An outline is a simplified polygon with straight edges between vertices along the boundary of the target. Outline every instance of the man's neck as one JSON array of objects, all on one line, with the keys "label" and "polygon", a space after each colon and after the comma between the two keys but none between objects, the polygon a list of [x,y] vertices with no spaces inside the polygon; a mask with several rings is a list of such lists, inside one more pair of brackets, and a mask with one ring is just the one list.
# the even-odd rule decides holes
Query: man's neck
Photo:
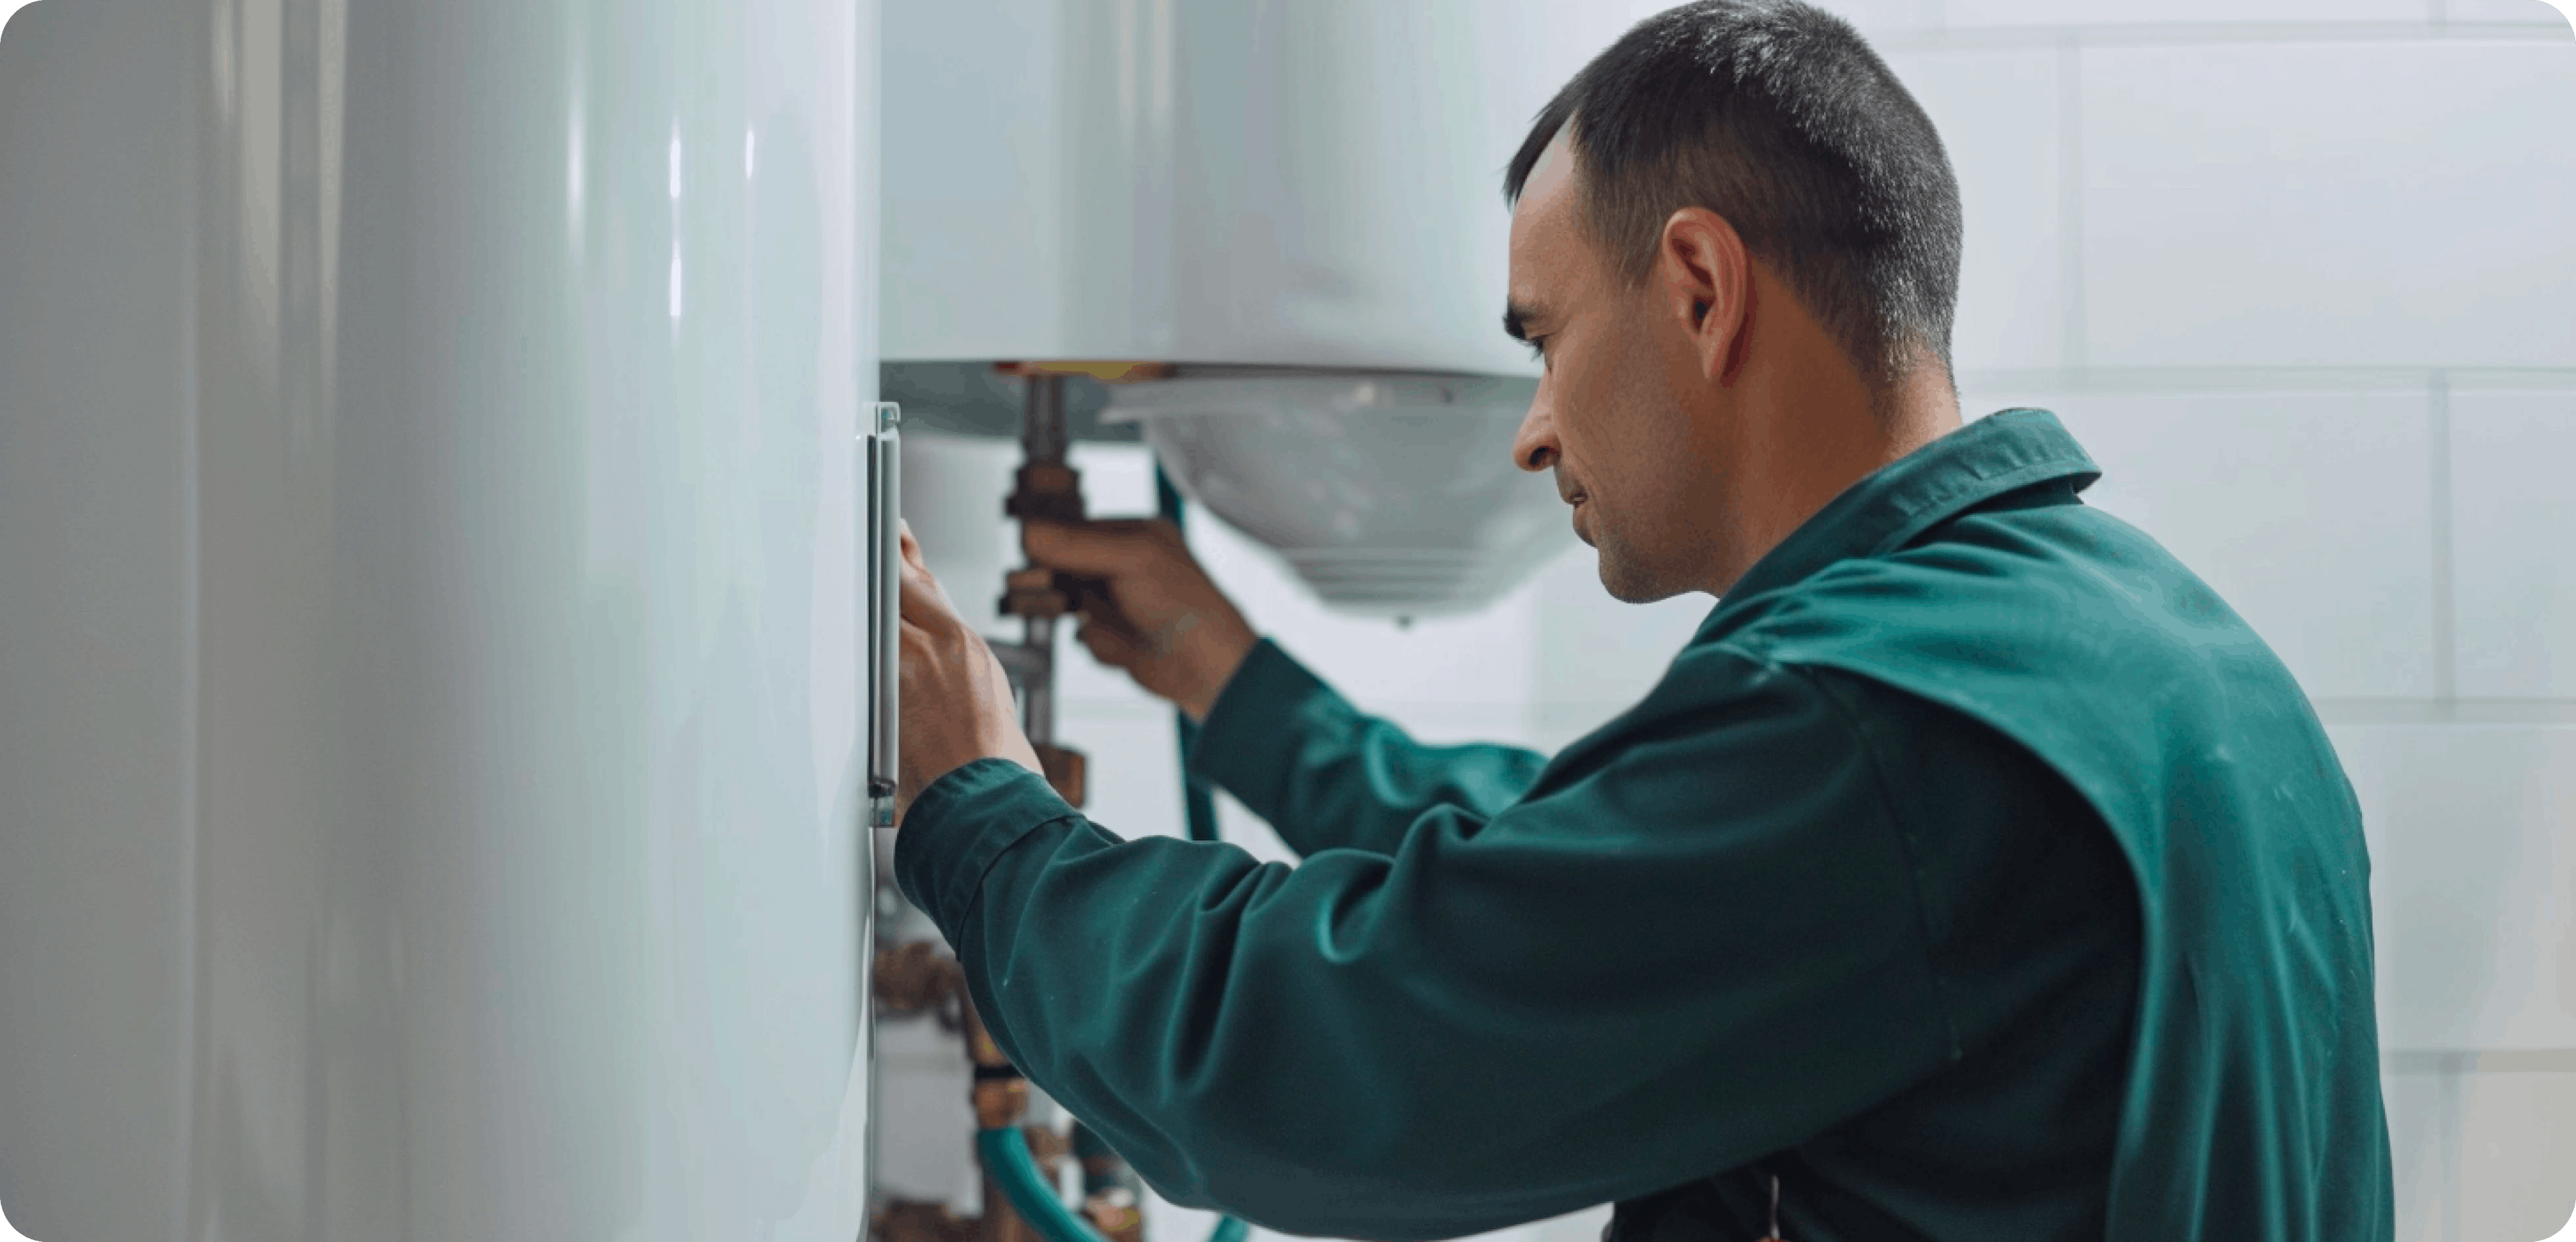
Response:
[{"label": "man's neck", "polygon": [[1747,448],[1746,468],[1737,477],[1741,541],[1709,592],[1720,596],[1758,561],[1838,496],[1870,475],[1961,426],[1958,402],[1944,367],[1922,354],[1913,370],[1877,402],[1845,365],[1826,383],[1816,383],[1821,357],[1767,379],[1773,387],[1765,407],[1778,413]]}]

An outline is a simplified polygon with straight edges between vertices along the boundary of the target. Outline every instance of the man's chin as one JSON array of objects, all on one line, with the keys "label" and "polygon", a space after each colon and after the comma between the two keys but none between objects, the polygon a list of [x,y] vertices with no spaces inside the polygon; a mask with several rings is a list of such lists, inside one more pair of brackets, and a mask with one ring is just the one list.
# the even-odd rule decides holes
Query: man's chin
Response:
[{"label": "man's chin", "polygon": [[1614,548],[1600,551],[1598,559],[1598,577],[1608,595],[1624,603],[1637,604],[1654,603],[1674,596],[1690,588],[1683,586],[1675,586],[1650,573],[1642,573]]}]

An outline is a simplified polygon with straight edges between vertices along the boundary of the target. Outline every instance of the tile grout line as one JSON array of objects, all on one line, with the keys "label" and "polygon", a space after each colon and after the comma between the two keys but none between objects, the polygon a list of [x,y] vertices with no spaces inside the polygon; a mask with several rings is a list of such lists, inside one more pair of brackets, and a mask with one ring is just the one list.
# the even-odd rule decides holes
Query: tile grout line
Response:
[{"label": "tile grout line", "polygon": [[2075,35],[2060,37],[2057,50],[2058,140],[2061,187],[2061,295],[2064,304],[2060,357],[2062,366],[2080,375],[2088,363],[2085,321],[2083,246],[2083,176],[2081,129],[2081,45]]},{"label": "tile grout line", "polygon": [[2458,704],[2452,494],[2450,382],[2447,371],[2433,371],[2428,387],[2430,499],[2433,610],[2434,682],[2435,699],[2445,719],[2455,713]]}]

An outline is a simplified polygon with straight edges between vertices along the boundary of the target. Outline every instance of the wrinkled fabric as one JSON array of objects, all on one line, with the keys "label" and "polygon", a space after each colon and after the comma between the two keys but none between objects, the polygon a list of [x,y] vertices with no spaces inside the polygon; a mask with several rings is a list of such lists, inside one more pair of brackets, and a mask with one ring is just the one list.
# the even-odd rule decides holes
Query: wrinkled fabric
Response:
[{"label": "wrinkled fabric", "polygon": [[1394,1240],[1462,1236],[1614,1201],[1620,1241],[1760,1237],[1777,1177],[1781,1231],[1791,1239],[2389,1239],[2394,1229],[2374,1022],[2366,857],[2353,793],[2302,693],[2244,621],[2150,539],[2078,498],[2100,472],[2049,413],[2014,409],[1977,421],[1861,481],[1776,547],[1718,604],[1643,701],[1552,757],[1493,745],[1427,746],[1354,706],[1265,639],[1212,706],[1190,763],[1276,827],[1303,862],[1267,865],[1226,844],[1121,838],[1003,759],[970,762],[924,790],[898,839],[897,880],[956,946],[979,1008],[1002,1051],[1176,1204],[1224,1209],[1281,1232]]}]

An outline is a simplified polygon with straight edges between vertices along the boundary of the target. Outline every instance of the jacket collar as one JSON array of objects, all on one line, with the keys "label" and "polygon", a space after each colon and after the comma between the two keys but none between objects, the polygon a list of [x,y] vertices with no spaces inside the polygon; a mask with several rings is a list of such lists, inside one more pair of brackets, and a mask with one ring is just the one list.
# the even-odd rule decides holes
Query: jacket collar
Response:
[{"label": "jacket collar", "polygon": [[1721,600],[1710,621],[1734,604],[1795,584],[1843,559],[1886,556],[1937,524],[1996,497],[2040,483],[2067,479],[2078,493],[2100,478],[2101,471],[2049,410],[2013,407],[1972,422],[1877,470],[1837,496],[1756,563]]}]

